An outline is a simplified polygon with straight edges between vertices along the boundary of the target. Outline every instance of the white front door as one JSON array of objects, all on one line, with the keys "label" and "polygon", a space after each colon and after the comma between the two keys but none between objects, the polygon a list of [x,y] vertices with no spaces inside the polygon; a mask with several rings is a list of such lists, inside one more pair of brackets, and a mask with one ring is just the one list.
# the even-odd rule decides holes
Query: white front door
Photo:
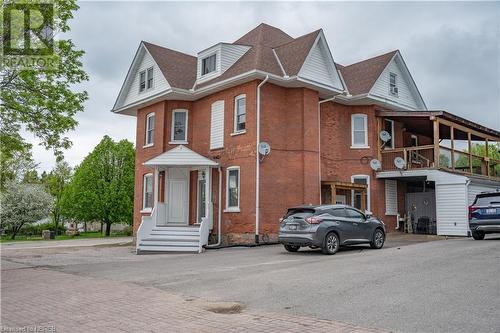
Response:
[{"label": "white front door", "polygon": [[167,203],[167,224],[181,224],[188,225],[189,196],[189,169],[169,169],[167,175],[167,195],[166,199]]}]

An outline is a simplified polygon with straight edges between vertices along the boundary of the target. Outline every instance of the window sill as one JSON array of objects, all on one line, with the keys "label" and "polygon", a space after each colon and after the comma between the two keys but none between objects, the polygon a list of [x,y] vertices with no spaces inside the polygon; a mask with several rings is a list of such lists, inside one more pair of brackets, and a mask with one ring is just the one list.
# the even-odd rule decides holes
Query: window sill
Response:
[{"label": "window sill", "polygon": [[352,146],[349,148],[354,149],[368,149],[371,147],[369,146]]},{"label": "window sill", "polygon": [[147,144],[143,146],[143,148],[147,148],[155,146],[154,145],[154,143],[149,143],[151,144]]},{"label": "window sill", "polygon": [[224,209],[224,211],[222,212],[227,213],[239,213],[240,211],[239,206],[238,208],[234,207],[236,208],[228,208]]},{"label": "window sill", "polygon": [[188,141],[171,141],[169,142],[168,143],[168,144],[175,145],[182,145],[180,144],[184,145],[188,144]]},{"label": "window sill", "polygon": [[152,208],[145,208],[141,210],[140,213],[143,214],[150,214],[152,212]]},{"label": "window sill", "polygon": [[243,131],[234,132],[229,135],[234,136],[245,134],[246,132],[246,130],[241,130]]}]

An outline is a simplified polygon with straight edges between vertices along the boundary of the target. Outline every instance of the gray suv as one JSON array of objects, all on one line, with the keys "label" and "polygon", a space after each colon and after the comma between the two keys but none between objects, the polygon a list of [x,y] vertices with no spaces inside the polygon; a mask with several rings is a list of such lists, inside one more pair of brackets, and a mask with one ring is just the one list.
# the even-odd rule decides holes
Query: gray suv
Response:
[{"label": "gray suv", "polygon": [[469,225],[472,235],[475,240],[483,240],[486,234],[495,233],[500,233],[500,192],[483,193],[476,195],[475,201],[469,208]]},{"label": "gray suv", "polygon": [[383,247],[385,240],[385,227],[383,222],[372,216],[364,213],[350,206],[344,205],[319,205],[317,206],[301,206],[288,209],[287,214],[281,219],[279,237],[279,242],[284,245],[285,249],[290,252],[296,252],[302,247],[308,246],[312,248],[321,248],[324,254],[335,254],[341,245],[368,244],[373,248],[378,249]]}]

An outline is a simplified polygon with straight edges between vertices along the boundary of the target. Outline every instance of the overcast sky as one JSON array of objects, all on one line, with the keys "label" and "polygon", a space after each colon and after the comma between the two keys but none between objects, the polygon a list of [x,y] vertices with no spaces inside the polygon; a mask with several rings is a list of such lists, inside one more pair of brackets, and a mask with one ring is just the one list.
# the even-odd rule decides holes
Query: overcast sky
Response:
[{"label": "overcast sky", "polygon": [[[65,153],[67,161],[73,166],[79,163],[106,134],[115,139],[128,139],[135,143],[135,117],[115,115],[110,112],[140,41],[144,40],[193,55],[218,42],[232,42],[262,22],[278,27],[294,38],[323,27],[335,61],[345,65],[396,49],[400,50],[429,109],[443,109],[487,126],[500,130],[500,2],[477,3],[451,2],[441,3],[361,2],[351,3],[329,2],[308,3],[286,2],[271,3],[185,2],[80,2],[80,8],[71,24],[72,29],[70,36],[78,47],[86,51],[83,64],[91,80],[80,87],[90,93],[84,112],[78,115],[79,127],[69,134],[74,146]],[[34,144],[34,159],[41,164],[39,170],[50,170],[55,162],[52,152],[43,150],[29,134],[26,139]]]}]

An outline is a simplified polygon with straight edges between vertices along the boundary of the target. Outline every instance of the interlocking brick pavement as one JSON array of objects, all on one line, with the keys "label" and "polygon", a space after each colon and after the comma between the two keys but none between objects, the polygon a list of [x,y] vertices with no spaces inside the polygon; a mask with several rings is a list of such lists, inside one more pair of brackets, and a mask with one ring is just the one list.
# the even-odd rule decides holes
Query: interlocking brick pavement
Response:
[{"label": "interlocking brick pavement", "polygon": [[41,268],[18,268],[2,270],[1,293],[1,330],[6,332],[25,327],[27,332],[35,330],[46,332],[110,332],[267,332],[335,332],[344,333],[387,332],[381,330],[371,329],[335,321],[281,314],[262,313],[246,310],[234,314],[215,313],[206,309],[220,306],[220,303],[210,303],[198,300],[190,301],[157,289],[141,286],[135,284],[74,275]]}]

